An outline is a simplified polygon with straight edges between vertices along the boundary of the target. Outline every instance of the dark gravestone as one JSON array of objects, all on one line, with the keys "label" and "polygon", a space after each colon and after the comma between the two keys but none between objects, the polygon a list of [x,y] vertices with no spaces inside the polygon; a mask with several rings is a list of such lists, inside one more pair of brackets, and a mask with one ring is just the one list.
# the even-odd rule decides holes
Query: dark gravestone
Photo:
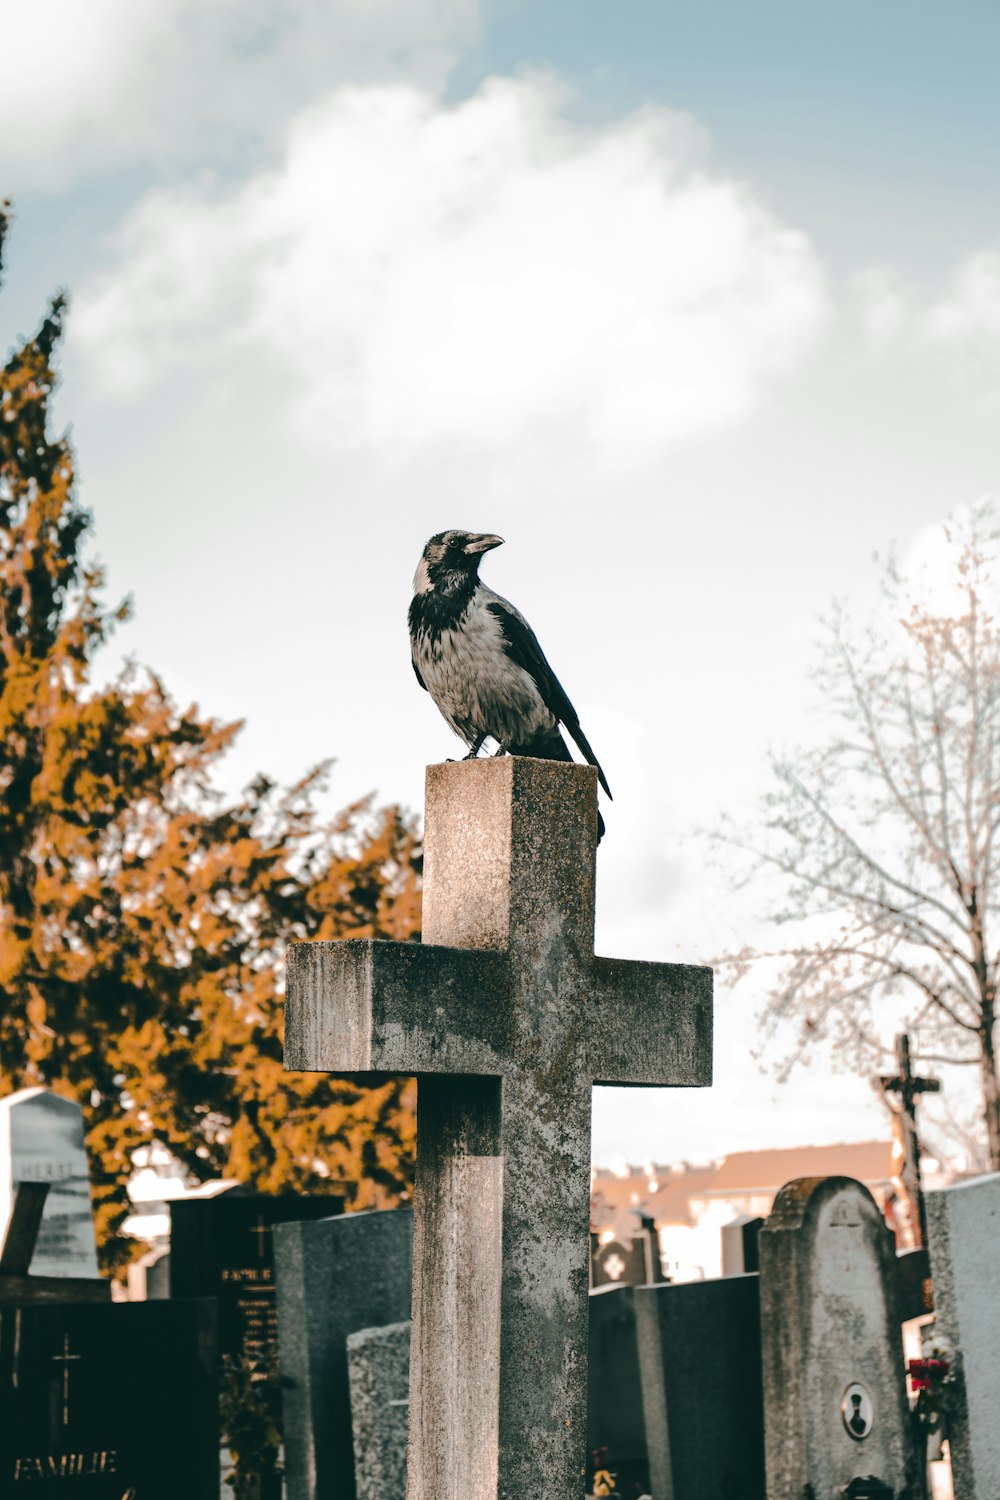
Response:
[{"label": "dark gravestone", "polygon": [[751,1275],[633,1290],[651,1492],[658,1497],[723,1497],[727,1500],[765,1500],[764,1434],[758,1276]]},{"label": "dark gravestone", "polygon": [[[593,1242],[591,1258],[591,1289],[619,1285],[631,1285],[645,1281],[640,1245],[640,1254],[636,1255],[634,1245],[628,1246],[621,1241],[614,1239],[601,1244]],[[592,1242],[597,1240],[592,1234]]]},{"label": "dark gravestone", "polygon": [[266,1355],[277,1350],[273,1225],[291,1220],[327,1218],[342,1213],[344,1201],[341,1196],[255,1195],[236,1190],[205,1199],[178,1200],[171,1203],[170,1298],[215,1297],[219,1303],[219,1353],[234,1357]]},{"label": "dark gravestone", "polygon": [[282,1372],[287,1492],[291,1500],[354,1500],[355,1488],[347,1345],[348,1334],[402,1322],[410,1317],[413,1215],[409,1209],[350,1214],[320,1222],[295,1222],[281,1225],[276,1234],[280,1355]]},{"label": "dark gravestone", "polygon": [[[588,1452],[607,1448],[607,1467],[618,1477],[618,1489],[628,1497],[648,1488],[649,1472],[636,1332],[634,1286],[609,1284],[596,1289],[590,1294],[589,1309]],[[643,1490],[634,1489],[637,1482]]]},{"label": "dark gravestone", "polygon": [[617,1239],[601,1244],[596,1234],[591,1233],[591,1290],[607,1285],[639,1285],[657,1283],[664,1281],[657,1230],[653,1220],[645,1215],[641,1215],[641,1232],[633,1236],[627,1245]]},{"label": "dark gravestone", "polygon": [[219,1486],[215,1309],[211,1301],[166,1303],[0,1307],[0,1500],[14,1500],[27,1494],[56,1495],[75,1500],[218,1500]]}]

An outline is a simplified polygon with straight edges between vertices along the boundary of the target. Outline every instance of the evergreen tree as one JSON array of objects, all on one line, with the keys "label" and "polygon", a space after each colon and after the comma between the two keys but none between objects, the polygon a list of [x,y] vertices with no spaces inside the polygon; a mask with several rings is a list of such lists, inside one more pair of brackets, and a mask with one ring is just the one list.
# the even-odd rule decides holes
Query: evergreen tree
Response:
[{"label": "evergreen tree", "polygon": [[[178,708],[156,675],[129,667],[105,687],[92,683],[93,658],[129,609],[104,605],[102,570],[83,553],[91,518],[76,499],[72,453],[65,437],[50,437],[48,408],[65,306],[57,296],[35,337],[13,352],[0,374],[0,1093],[41,1082],[85,1106],[103,1259],[114,1269],[132,1250],[114,1234],[129,1207],[125,1191],[133,1149],[156,1136],[199,1178],[232,1175],[265,1192],[343,1183],[355,1207],[394,1201],[411,1180],[414,1136],[413,1086],[397,1081],[367,1090],[319,1075],[284,1073],[281,1060],[283,953],[289,940],[353,936],[416,939],[419,929],[419,845],[414,824],[395,807],[376,810],[364,799],[324,826],[315,810],[323,766],[285,791],[261,776],[235,801],[224,800],[212,787],[213,772],[241,727]],[[0,257],[9,222],[0,205]]]}]

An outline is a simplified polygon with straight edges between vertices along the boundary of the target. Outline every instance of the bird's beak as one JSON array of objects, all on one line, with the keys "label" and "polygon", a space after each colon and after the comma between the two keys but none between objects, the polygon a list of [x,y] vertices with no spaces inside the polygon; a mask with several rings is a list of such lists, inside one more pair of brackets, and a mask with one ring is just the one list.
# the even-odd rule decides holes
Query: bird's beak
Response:
[{"label": "bird's beak", "polygon": [[494,534],[483,534],[472,538],[465,546],[464,550],[467,555],[481,555],[503,544],[504,538]]}]

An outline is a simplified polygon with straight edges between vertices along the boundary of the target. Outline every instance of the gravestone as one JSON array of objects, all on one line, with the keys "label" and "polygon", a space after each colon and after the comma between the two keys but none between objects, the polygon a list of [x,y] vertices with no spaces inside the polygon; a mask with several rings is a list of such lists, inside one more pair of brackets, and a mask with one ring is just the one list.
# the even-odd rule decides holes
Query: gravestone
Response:
[{"label": "gravestone", "polygon": [[170,1297],[170,1252],[162,1246],[156,1246],[127,1267],[127,1289],[129,1301],[161,1300]]},{"label": "gravestone", "polygon": [[[605,1448],[623,1496],[651,1491],[658,1499],[762,1500],[765,1494],[758,1277],[750,1274],[718,1281],[644,1287],[610,1285],[591,1291],[589,1306],[588,1452]],[[359,1500],[402,1500],[407,1423],[406,1378],[411,1326],[404,1324],[367,1330],[347,1338]]]},{"label": "gravestone", "polygon": [[219,1455],[216,1387],[215,1308],[210,1301],[138,1304],[35,1306],[0,1306],[0,1500],[13,1500],[32,1494],[57,1494],[68,1500],[178,1500],[219,1500]]},{"label": "gravestone", "polygon": [[964,1389],[964,1408],[949,1419],[949,1439],[956,1496],[963,1500],[991,1500],[1000,1495],[1000,1284],[997,1261],[1000,1238],[1000,1175],[992,1174],[927,1194],[926,1202],[929,1243],[936,1312],[932,1343],[939,1337],[956,1354],[956,1370]]},{"label": "gravestone", "polygon": [[724,1496],[728,1500],[765,1500],[763,1399],[761,1367],[760,1294],[758,1275],[751,1274],[634,1290],[634,1302],[642,1403],[652,1495],[661,1500]]},{"label": "gravestone", "polygon": [[286,1459],[286,1481],[289,1500],[351,1500],[354,1494],[352,1429],[347,1350],[348,1336],[362,1329],[400,1322],[409,1316],[412,1263],[412,1210],[405,1209],[348,1214],[315,1222],[288,1222],[275,1227],[278,1321]]},{"label": "gravestone", "polygon": [[711,970],[597,957],[593,953],[597,804],[594,768],[513,756],[433,766],[427,772],[423,944],[364,940],[294,944],[289,950],[285,1066],[355,1076],[415,1074],[418,1078],[418,1149],[415,1194],[413,1310],[407,1491],[408,1497],[532,1495],[534,1500],[565,1500],[581,1491],[585,1472],[591,1092],[595,1084],[708,1085],[711,1075]]},{"label": "gravestone", "polygon": [[170,1203],[171,1229],[169,1268],[170,1298],[215,1297],[219,1303],[219,1354],[235,1358],[267,1355],[277,1350],[277,1314],[275,1300],[273,1226],[289,1220],[327,1217],[342,1212],[344,1198],[334,1195],[258,1195],[235,1189],[211,1197],[174,1200]]},{"label": "gravestone", "polygon": [[11,1216],[17,1186],[22,1183],[48,1183],[49,1189],[30,1267],[31,1275],[42,1277],[98,1278],[95,1231],[91,1204],[82,1107],[41,1087],[23,1089],[0,1099],[0,1240]]},{"label": "gravestone", "polygon": [[587,1451],[607,1449],[609,1468],[618,1475],[618,1487],[625,1496],[642,1492],[633,1488],[637,1482],[647,1484],[649,1472],[636,1332],[634,1289],[631,1285],[608,1285],[592,1290],[589,1301],[589,1358]]},{"label": "gravestone", "polygon": [[906,1394],[893,1237],[868,1189],[849,1178],[804,1178],[784,1186],[759,1237],[767,1480],[769,1497],[827,1497],[874,1492],[877,1480],[896,1500],[920,1500],[920,1479]]},{"label": "gravestone", "polygon": [[759,1255],[758,1238],[765,1219],[744,1214],[739,1216],[730,1223],[721,1227],[722,1258],[722,1275],[727,1277],[759,1271]]},{"label": "gravestone", "polygon": [[409,1321],[363,1330],[347,1336],[347,1353],[353,1426],[357,1500],[404,1500],[405,1494],[408,1417],[408,1386],[410,1339]]},{"label": "gravestone", "polygon": [[591,1289],[608,1285],[641,1285],[661,1282],[666,1279],[663,1274],[658,1237],[654,1221],[647,1216],[641,1215],[641,1231],[633,1236],[628,1244],[615,1239],[601,1243],[595,1234],[591,1234]]}]

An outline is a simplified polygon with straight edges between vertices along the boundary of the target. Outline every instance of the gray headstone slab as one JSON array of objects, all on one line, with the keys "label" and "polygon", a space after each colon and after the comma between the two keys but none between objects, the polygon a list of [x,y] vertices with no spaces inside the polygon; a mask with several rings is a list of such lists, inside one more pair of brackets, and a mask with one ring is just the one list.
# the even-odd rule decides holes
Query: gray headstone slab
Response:
[{"label": "gray headstone slab", "polygon": [[333,1219],[275,1225],[279,1355],[282,1372],[287,1494],[290,1500],[354,1500],[352,1419],[347,1356],[347,1337],[361,1330],[406,1321],[410,1311],[413,1221],[411,1209],[351,1213]]},{"label": "gray headstone slab", "polygon": [[769,1497],[842,1495],[853,1482],[873,1478],[888,1486],[896,1500],[919,1500],[919,1472],[905,1387],[894,1241],[870,1192],[861,1184],[845,1177],[801,1179],[783,1188],[759,1237],[766,1459]]},{"label": "gray headstone slab", "polygon": [[592,1290],[589,1301],[588,1453],[607,1448],[609,1469],[618,1475],[618,1489],[630,1497],[637,1482],[647,1487],[649,1476],[635,1315],[634,1286],[608,1284]]},{"label": "gray headstone slab", "polygon": [[347,1336],[347,1349],[354,1442],[357,1500],[405,1500],[410,1336],[409,1321],[365,1330]]},{"label": "gray headstone slab", "polygon": [[635,1311],[651,1492],[659,1500],[687,1500],[694,1496],[724,1497],[728,1500],[765,1500],[759,1277],[749,1274],[695,1282],[634,1289]]},{"label": "gray headstone slab", "polygon": [[98,1277],[96,1239],[91,1201],[82,1107],[43,1088],[28,1088],[0,1099],[0,1232],[11,1216],[15,1187],[22,1182],[48,1182],[50,1186],[30,1270],[35,1276],[90,1278]]},{"label": "gray headstone slab", "polygon": [[956,1497],[962,1500],[991,1500],[1000,1495],[1000,1294],[1000,1174],[991,1174],[926,1195],[930,1258],[936,1313],[934,1333],[955,1353],[958,1373],[964,1387],[964,1407],[948,1425]]}]

